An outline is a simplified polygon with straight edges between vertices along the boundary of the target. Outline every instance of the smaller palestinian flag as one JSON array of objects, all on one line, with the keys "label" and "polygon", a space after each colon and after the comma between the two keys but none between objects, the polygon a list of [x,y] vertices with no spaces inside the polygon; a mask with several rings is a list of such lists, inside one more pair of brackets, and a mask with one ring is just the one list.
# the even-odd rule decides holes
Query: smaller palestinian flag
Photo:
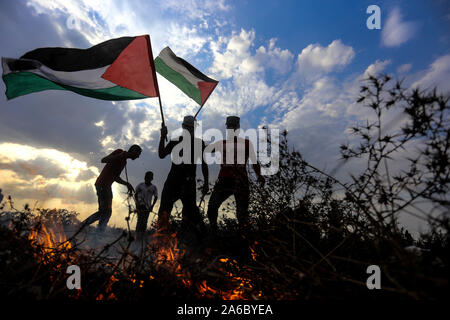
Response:
[{"label": "smaller palestinian flag", "polygon": [[68,90],[89,97],[106,100],[123,100],[140,99],[159,96],[157,81],[149,35],[133,37],[125,37],[109,40],[87,49],[52,47],[36,49],[25,54],[19,59],[2,58],[3,73],[2,77],[6,87],[6,97],[10,99],[34,92],[46,90]]},{"label": "smaller palestinian flag", "polygon": [[163,49],[155,60],[156,71],[176,86],[187,95],[200,105],[203,106],[206,101],[215,88],[218,83],[219,82],[206,76],[193,66],[183,59],[176,56],[170,48],[168,47]]}]

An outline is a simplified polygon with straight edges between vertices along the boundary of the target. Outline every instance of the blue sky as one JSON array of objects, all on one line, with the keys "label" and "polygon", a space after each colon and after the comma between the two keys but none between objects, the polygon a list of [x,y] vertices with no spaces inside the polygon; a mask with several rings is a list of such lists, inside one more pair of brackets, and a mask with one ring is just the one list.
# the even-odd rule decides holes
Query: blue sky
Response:
[{"label": "blue sky", "polygon": [[[360,82],[368,74],[386,72],[405,80],[406,85],[427,88],[437,86],[443,92],[450,92],[450,11],[448,1],[212,1],[208,0],[124,1],[79,0],[75,1],[20,0],[0,2],[0,28],[1,56],[15,58],[37,47],[58,46],[85,48],[109,39],[127,35],[151,34],[154,57],[165,45],[220,83],[209,99],[199,117],[204,127],[222,129],[227,115],[239,114],[244,128],[254,128],[263,125],[289,130],[292,144],[304,154],[305,158],[324,170],[331,170],[339,158],[339,144],[351,139],[345,129],[358,121],[364,121],[369,115],[355,104]],[[42,206],[63,206],[75,209],[86,215],[97,207],[92,185],[101,167],[99,160],[105,153],[137,143],[144,146],[143,156],[128,167],[132,184],[140,182],[145,171],[149,169],[155,171],[155,183],[161,190],[170,165],[169,161],[158,159],[155,153],[159,137],[160,118],[157,99],[147,99],[143,101],[113,102],[94,100],[67,92],[45,91],[6,101],[4,94],[0,98],[0,174],[3,191],[27,202],[39,201]],[[198,106],[163,78],[158,77],[165,113],[170,132],[178,128],[183,116],[197,111]],[[381,8],[381,30],[368,30],[366,8],[373,3]],[[115,211],[124,211],[120,188],[116,186]],[[119,225],[124,217],[118,213],[112,220]],[[349,167],[338,173],[344,180]],[[218,171],[213,168],[212,183]]]}]

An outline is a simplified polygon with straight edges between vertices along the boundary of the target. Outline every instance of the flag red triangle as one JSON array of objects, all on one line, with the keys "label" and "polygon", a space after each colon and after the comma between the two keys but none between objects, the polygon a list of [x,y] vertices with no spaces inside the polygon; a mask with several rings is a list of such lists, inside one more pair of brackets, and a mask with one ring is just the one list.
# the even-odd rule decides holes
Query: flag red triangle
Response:
[{"label": "flag red triangle", "polygon": [[151,47],[149,35],[145,35],[136,37],[120,54],[116,60],[109,67],[102,76],[103,78],[123,87],[137,92],[150,97],[155,97],[159,96],[159,93]]},{"label": "flag red triangle", "polygon": [[201,105],[203,105],[206,101],[218,83],[219,82],[210,82],[200,81],[197,83],[201,93]]}]

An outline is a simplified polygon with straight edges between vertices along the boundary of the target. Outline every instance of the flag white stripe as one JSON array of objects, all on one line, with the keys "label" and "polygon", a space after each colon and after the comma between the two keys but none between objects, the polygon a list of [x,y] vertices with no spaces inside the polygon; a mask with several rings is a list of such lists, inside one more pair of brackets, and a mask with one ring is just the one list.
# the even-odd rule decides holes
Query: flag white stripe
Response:
[{"label": "flag white stripe", "polygon": [[[101,68],[70,72],[62,71],[57,71],[39,63],[41,65],[39,68],[27,70],[22,70],[25,72],[30,72],[36,74],[54,82],[70,86],[87,89],[101,89],[114,87],[118,85],[101,77],[109,66],[109,65]],[[7,65],[6,60],[18,60],[16,59],[2,58],[3,74],[13,73],[12,72]]]},{"label": "flag white stripe", "polygon": [[198,82],[202,80],[198,78],[193,75],[192,74],[186,67],[180,64],[175,60],[176,56],[169,47],[167,47],[162,50],[158,56],[160,58],[161,58],[166,65],[176,72],[181,74],[186,80],[196,87],[198,87]]}]

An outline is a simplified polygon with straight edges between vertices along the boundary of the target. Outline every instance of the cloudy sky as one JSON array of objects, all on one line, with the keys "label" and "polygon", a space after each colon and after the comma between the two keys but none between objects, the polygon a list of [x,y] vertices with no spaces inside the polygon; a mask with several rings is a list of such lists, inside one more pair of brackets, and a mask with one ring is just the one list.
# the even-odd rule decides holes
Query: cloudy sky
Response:
[{"label": "cloudy sky", "polygon": [[[0,56],[17,58],[34,48],[56,46],[86,48],[112,38],[150,34],[155,57],[165,45],[220,83],[209,99],[199,117],[204,128],[222,128],[227,115],[239,115],[244,129],[265,125],[288,130],[292,144],[301,151],[307,160],[326,171],[332,170],[339,158],[339,145],[350,139],[345,128],[367,117],[366,111],[355,105],[360,80],[370,73],[386,72],[405,79],[407,85],[430,88],[436,85],[444,92],[450,92],[450,13],[448,1],[426,1],[291,1],[163,0],[159,1],[79,0],[21,0],[0,2]],[[93,184],[102,166],[99,160],[110,151],[137,143],[144,147],[143,156],[128,165],[130,183],[135,185],[142,181],[146,169],[155,171],[155,183],[161,192],[170,164],[168,159],[160,160],[155,153],[159,137],[160,118],[157,99],[114,102],[96,100],[63,91],[43,91],[7,101],[4,93],[0,97],[0,187],[6,195],[10,194],[20,207],[25,202],[43,207],[64,207],[79,211],[82,219],[96,210],[96,199]],[[170,132],[179,126],[183,116],[197,112],[198,106],[165,79],[158,76],[164,111]],[[122,194],[124,188],[115,185],[113,224],[122,225],[126,210]],[[376,3],[381,9],[381,30],[370,30],[366,27],[367,7]],[[337,173],[342,176],[352,169],[348,164]],[[215,170],[210,178],[212,183],[217,175]]]}]

